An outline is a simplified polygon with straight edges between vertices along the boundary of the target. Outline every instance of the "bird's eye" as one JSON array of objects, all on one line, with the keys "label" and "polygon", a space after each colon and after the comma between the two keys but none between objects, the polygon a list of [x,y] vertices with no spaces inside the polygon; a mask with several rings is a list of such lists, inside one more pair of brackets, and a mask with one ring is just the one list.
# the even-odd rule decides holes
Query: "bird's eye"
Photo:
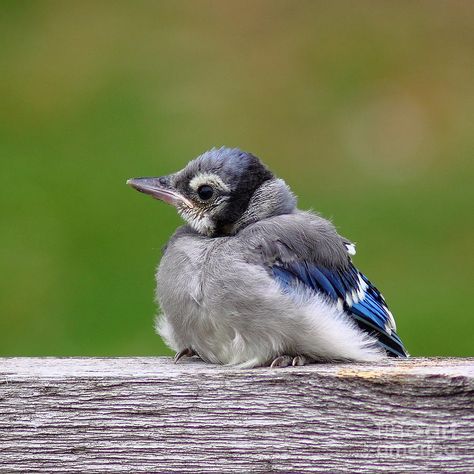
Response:
[{"label": "bird's eye", "polygon": [[203,185],[198,188],[197,192],[200,199],[205,201],[210,199],[213,195],[214,194],[214,190],[211,186],[207,185]]}]

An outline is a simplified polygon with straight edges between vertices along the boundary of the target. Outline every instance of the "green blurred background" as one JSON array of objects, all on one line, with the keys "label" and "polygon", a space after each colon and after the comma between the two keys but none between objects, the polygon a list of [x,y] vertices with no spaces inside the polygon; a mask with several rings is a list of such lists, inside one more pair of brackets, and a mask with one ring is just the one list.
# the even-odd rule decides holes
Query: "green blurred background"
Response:
[{"label": "green blurred background", "polygon": [[314,208],[333,220],[341,233],[359,244],[355,262],[384,292],[398,321],[399,332],[412,355],[472,355],[474,321],[472,317],[474,157],[474,3],[470,1],[330,2],[304,1],[4,1],[0,1],[0,269],[0,355],[153,355],[170,353],[153,331],[154,269],[160,257],[160,249],[180,222],[173,209],[129,189],[124,182],[130,176],[167,174],[184,166],[188,160],[214,145],[238,146],[261,157],[300,196],[300,208]]}]

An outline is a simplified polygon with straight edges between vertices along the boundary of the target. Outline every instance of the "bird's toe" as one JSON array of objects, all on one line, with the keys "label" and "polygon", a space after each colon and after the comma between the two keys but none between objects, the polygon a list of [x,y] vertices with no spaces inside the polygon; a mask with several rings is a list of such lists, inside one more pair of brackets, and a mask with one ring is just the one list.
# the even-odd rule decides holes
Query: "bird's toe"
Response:
[{"label": "bird's toe", "polygon": [[280,368],[289,366],[292,362],[292,357],[286,355],[282,355],[275,358],[270,365],[270,368]]},{"label": "bird's toe", "polygon": [[309,358],[303,355],[297,355],[299,356],[295,356],[292,360],[292,366],[302,366],[307,365],[311,362]]},{"label": "bird's toe", "polygon": [[192,349],[190,348],[186,348],[182,350],[178,352],[177,352],[174,358],[174,363],[177,363],[181,358],[186,357],[191,357],[198,354]]}]

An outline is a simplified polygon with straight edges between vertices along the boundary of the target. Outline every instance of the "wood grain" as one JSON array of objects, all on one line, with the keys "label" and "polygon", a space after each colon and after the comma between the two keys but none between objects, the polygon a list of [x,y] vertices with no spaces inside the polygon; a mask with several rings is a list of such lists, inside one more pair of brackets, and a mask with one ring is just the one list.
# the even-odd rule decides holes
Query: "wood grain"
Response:
[{"label": "wood grain", "polygon": [[321,364],[298,368],[241,370],[208,365],[192,359],[176,365],[167,358],[122,358],[100,359],[10,358],[0,360],[0,472],[78,472],[193,472],[237,473],[298,472],[474,472],[474,359],[428,359],[390,360],[377,364]]}]

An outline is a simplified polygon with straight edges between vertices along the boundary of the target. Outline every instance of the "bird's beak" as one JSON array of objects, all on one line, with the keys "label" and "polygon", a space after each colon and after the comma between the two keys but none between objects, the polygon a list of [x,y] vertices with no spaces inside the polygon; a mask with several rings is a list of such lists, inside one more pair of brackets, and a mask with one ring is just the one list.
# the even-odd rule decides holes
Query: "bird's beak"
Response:
[{"label": "bird's beak", "polygon": [[134,178],[128,179],[126,183],[138,191],[150,195],[155,198],[170,204],[176,207],[179,205],[184,205],[188,207],[193,207],[192,202],[180,193],[170,184],[170,180],[168,176],[162,177],[152,177]]}]

